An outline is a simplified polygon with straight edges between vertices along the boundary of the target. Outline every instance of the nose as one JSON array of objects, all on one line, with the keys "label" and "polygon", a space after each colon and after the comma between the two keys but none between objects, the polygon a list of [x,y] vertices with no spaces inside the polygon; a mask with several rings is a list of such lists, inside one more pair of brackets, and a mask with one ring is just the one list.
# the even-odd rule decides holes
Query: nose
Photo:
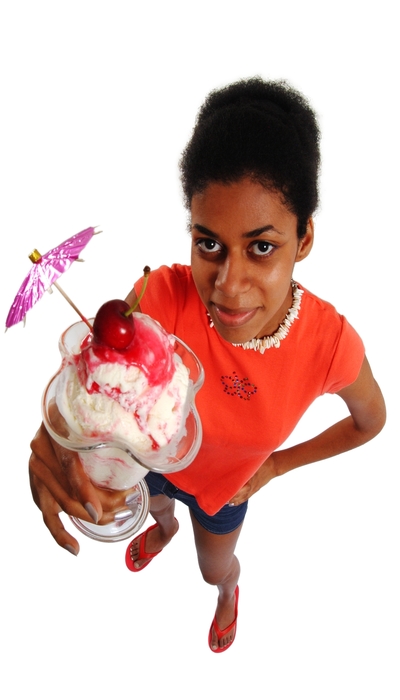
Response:
[{"label": "nose", "polygon": [[215,289],[228,298],[235,298],[249,291],[251,284],[248,268],[245,261],[239,256],[227,256],[221,264],[220,264],[215,282]]}]

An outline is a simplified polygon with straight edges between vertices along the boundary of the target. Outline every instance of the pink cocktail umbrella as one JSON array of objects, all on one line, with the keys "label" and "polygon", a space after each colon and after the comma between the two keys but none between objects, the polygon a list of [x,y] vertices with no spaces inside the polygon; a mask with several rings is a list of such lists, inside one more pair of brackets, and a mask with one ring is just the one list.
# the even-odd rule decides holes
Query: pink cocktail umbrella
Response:
[{"label": "pink cocktail umbrella", "polygon": [[87,320],[57,283],[57,279],[69,268],[73,261],[78,260],[80,253],[95,233],[99,233],[95,228],[90,227],[71,237],[58,246],[52,249],[42,256],[36,249],[28,256],[33,263],[30,273],[25,279],[18,292],[11,307],[6,320],[6,329],[25,319],[26,314],[53,284],[58,289],[84,321],[91,327]]}]

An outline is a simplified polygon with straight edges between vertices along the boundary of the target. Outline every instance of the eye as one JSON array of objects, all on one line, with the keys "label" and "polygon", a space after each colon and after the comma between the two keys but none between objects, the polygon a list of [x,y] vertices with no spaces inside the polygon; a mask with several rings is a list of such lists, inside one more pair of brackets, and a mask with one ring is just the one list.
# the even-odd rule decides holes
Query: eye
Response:
[{"label": "eye", "polygon": [[203,253],[207,253],[220,252],[221,246],[217,241],[213,239],[206,238],[204,239],[198,239],[195,243],[196,247],[200,249]]},{"label": "eye", "polygon": [[260,240],[255,242],[251,245],[252,253],[258,257],[265,257],[272,253],[275,247],[275,246],[268,242],[264,240]]}]

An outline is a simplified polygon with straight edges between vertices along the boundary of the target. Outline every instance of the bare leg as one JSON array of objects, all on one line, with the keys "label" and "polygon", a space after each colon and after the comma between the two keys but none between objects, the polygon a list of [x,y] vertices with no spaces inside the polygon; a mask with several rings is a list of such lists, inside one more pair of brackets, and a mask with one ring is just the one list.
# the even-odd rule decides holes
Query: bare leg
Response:
[{"label": "bare leg", "polygon": [[[216,616],[219,628],[223,630],[234,621],[235,599],[234,594],[240,574],[240,567],[239,562],[234,552],[239,535],[241,531],[242,525],[231,533],[224,535],[216,535],[209,532],[202,527],[191,513],[195,541],[200,569],[204,579],[207,583],[217,586],[219,593],[216,611]],[[233,640],[236,631],[234,627],[229,633],[220,640],[219,646],[223,647]],[[218,648],[218,640],[214,629],[212,635],[212,648]]]},{"label": "bare leg", "polygon": [[[179,527],[178,523],[174,517],[175,503],[174,499],[171,499],[164,495],[159,495],[150,498],[150,513],[159,526],[147,533],[145,543],[145,552],[150,553],[159,551],[165,547],[176,533]],[[138,560],[139,550],[139,540],[131,545],[130,553],[136,569],[140,569],[146,560]]]}]

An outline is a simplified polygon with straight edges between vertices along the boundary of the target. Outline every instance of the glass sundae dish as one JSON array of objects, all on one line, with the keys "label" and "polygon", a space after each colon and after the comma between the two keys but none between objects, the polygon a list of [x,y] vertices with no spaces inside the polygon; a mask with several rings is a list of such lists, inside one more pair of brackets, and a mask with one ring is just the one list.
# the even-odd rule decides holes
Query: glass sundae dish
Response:
[{"label": "glass sundae dish", "polygon": [[63,363],[45,389],[42,404],[44,424],[52,437],[63,447],[78,452],[84,469],[95,486],[111,490],[128,491],[124,508],[115,513],[113,522],[100,526],[75,518],[71,518],[80,531],[93,539],[105,542],[113,542],[129,538],[141,528],[149,512],[149,493],[144,478],[149,470],[165,474],[185,469],[197,455],[201,443],[202,433],[200,419],[195,406],[195,395],[204,382],[204,371],[197,357],[186,344],[174,336],[166,333],[156,321],[141,313],[133,313],[135,337],[127,347],[117,350],[95,341],[85,322],[75,323],[62,334],[59,345]]}]

